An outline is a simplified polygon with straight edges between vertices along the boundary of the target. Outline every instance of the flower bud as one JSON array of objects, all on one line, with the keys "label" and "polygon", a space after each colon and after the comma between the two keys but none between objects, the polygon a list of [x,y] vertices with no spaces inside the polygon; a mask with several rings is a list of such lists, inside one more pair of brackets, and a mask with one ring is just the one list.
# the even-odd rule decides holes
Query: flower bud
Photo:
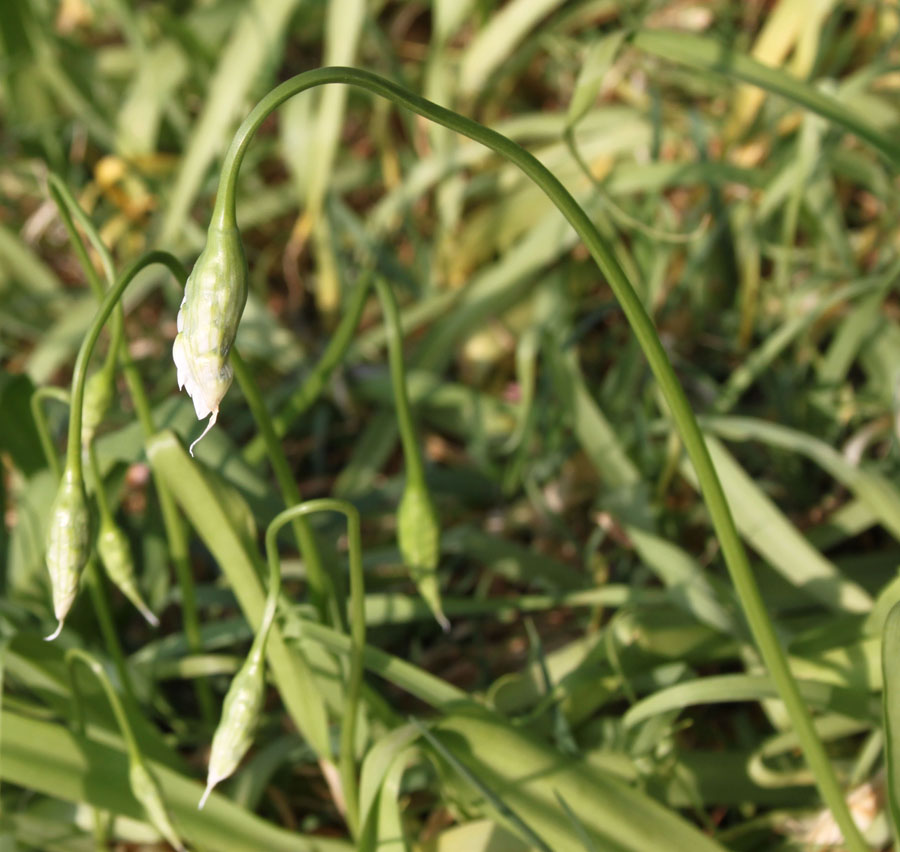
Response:
[{"label": "flower bud", "polygon": [[46,639],[51,640],[58,636],[77,593],[80,579],[90,553],[90,515],[82,481],[66,468],[51,509],[46,551],[46,562],[51,581],[54,612],[58,622],[57,630]]},{"label": "flower bud", "polygon": [[210,793],[215,786],[234,772],[252,743],[264,699],[264,649],[262,641],[255,641],[247,658],[233,679],[225,698],[220,722],[213,736],[207,776],[207,786],[197,808],[202,809]]},{"label": "flower bud", "polygon": [[402,558],[418,588],[420,593],[444,630],[449,630],[449,623],[443,612],[440,597],[440,590],[436,572],[440,556],[440,527],[437,513],[429,492],[423,484],[408,482],[398,509],[398,544]]},{"label": "flower bud", "polygon": [[172,823],[164,803],[158,784],[143,763],[132,761],[129,770],[129,782],[133,794],[143,807],[150,822],[165,840],[175,849],[183,852],[185,847]]},{"label": "flower bud", "polygon": [[114,368],[109,370],[105,364],[98,371],[92,374],[85,384],[84,397],[82,411],[82,445],[86,447],[91,443],[98,427],[102,422],[111,403],[114,390]]},{"label": "flower bud", "polygon": [[138,589],[131,550],[128,540],[123,531],[110,519],[106,519],[101,525],[97,540],[97,549],[102,563],[109,578],[152,626],[157,627],[159,623],[158,619],[150,610]]},{"label": "flower bud", "polygon": [[177,318],[177,334],[172,348],[179,387],[185,388],[193,401],[197,417],[201,420],[211,414],[208,425],[200,437],[191,444],[191,450],[216,422],[220,403],[231,384],[233,373],[228,358],[247,299],[248,270],[238,229],[210,226],[206,246],[195,264],[186,284],[185,293]]}]

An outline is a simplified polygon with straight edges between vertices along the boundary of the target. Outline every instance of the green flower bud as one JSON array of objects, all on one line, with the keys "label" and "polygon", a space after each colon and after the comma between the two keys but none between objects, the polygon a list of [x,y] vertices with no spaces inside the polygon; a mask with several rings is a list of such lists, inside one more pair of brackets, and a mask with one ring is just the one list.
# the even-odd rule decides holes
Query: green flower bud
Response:
[{"label": "green flower bud", "polygon": [[105,364],[98,371],[92,374],[85,384],[84,397],[82,411],[82,445],[86,447],[93,439],[97,429],[102,422],[108,410],[112,400],[114,389],[114,369],[108,369]]},{"label": "green flower bud", "polygon": [[51,581],[52,595],[55,615],[58,620],[58,627],[46,640],[55,639],[59,634],[77,593],[80,579],[90,553],[90,515],[82,481],[66,468],[51,509],[46,551],[46,562]]},{"label": "green flower bud", "polygon": [[246,303],[248,272],[239,231],[236,227],[221,229],[214,226],[209,229],[206,246],[195,264],[186,284],[185,293],[177,318],[177,334],[172,348],[179,387],[185,388],[193,401],[197,417],[201,420],[211,414],[208,425],[199,438],[191,444],[191,450],[216,422],[220,403],[231,384],[233,372],[227,359]]},{"label": "green flower bud", "polygon": [[160,625],[158,619],[150,610],[138,589],[131,550],[128,540],[124,533],[110,518],[102,522],[97,539],[97,549],[102,563],[109,578],[138,610],[153,627]]},{"label": "green flower bud", "polygon": [[213,736],[208,770],[207,785],[197,809],[202,809],[210,793],[215,786],[234,772],[251,745],[263,703],[264,695],[264,664],[263,643],[256,640],[245,662],[233,679],[225,698],[220,722]]},{"label": "green flower bud", "polygon": [[179,852],[184,852],[185,847],[172,823],[165,805],[158,785],[156,781],[142,762],[132,761],[129,770],[129,781],[131,789],[135,797],[142,805],[151,824],[169,844]]},{"label": "green flower bud", "polygon": [[449,623],[443,612],[440,597],[440,590],[436,571],[440,556],[440,527],[437,512],[428,490],[423,484],[408,482],[398,509],[398,544],[402,558],[418,588],[420,593],[444,630],[449,630]]}]

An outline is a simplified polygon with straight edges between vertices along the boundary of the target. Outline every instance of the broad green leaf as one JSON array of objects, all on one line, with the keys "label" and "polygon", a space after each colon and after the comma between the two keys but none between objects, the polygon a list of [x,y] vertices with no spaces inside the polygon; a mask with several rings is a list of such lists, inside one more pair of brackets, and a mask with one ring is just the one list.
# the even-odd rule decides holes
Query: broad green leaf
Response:
[{"label": "broad green leaf", "polygon": [[[147,453],[154,471],[169,487],[184,512],[215,558],[226,577],[248,621],[255,631],[259,626],[264,608],[265,593],[259,578],[264,573],[259,555],[247,540],[245,530],[236,529],[219,490],[213,487],[196,462],[192,460],[173,433],[161,432],[147,442]],[[285,644],[281,629],[275,624],[270,634],[267,647],[267,656],[282,699],[294,722],[321,755],[328,756],[331,752],[325,709],[314,679],[302,655]]]},{"label": "broad green leaf", "polygon": [[[833,610],[860,613],[867,613],[872,607],[872,599],[860,585],[843,577],[836,567],[809,543],[779,510],[718,440],[708,434],[706,441],[739,530],[748,543],[789,582]],[[691,482],[695,482],[694,470],[686,461],[682,466],[682,470]]]},{"label": "broad green leaf", "polygon": [[[123,750],[76,737],[60,725],[29,718],[17,712],[4,710],[0,747],[0,772],[4,781],[68,801],[82,802],[139,820],[143,818],[143,807],[133,798],[128,781],[128,760]],[[174,820],[186,839],[199,847],[225,852],[319,852],[348,852],[352,847],[342,841],[308,837],[273,826],[214,793],[202,812],[196,809],[203,790],[202,784],[151,761],[149,767],[163,791]]]},{"label": "broad green leaf", "polygon": [[650,849],[683,850],[687,852],[721,852],[722,847],[668,809],[608,774],[577,759],[567,757],[513,727],[505,720],[480,711],[447,715],[432,727],[433,735],[513,810],[523,818],[554,849],[579,849],[579,840],[557,799],[557,795],[562,796],[593,842],[601,849],[613,852],[645,852]]}]

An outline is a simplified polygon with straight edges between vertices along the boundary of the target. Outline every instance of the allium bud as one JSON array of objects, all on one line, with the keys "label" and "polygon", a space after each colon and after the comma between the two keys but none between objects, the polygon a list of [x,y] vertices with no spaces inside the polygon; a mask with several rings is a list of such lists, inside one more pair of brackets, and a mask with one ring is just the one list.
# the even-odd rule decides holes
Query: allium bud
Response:
[{"label": "allium bud", "polygon": [[55,615],[58,621],[58,628],[47,639],[55,639],[59,634],[77,593],[80,579],[90,553],[90,515],[82,480],[77,478],[68,467],[64,473],[51,510],[46,549],[46,562],[51,581],[52,595]]},{"label": "allium bud", "polygon": [[97,549],[105,570],[109,578],[138,610],[153,627],[159,626],[159,621],[146,604],[137,585],[131,549],[127,538],[122,530],[110,518],[100,523],[102,524],[97,538]]},{"label": "allium bud", "polygon": [[110,361],[111,369],[105,364],[86,381],[82,411],[82,445],[86,447],[92,441],[97,429],[101,424],[112,401],[115,375],[113,362]]},{"label": "allium bud", "polygon": [[439,586],[436,571],[440,556],[440,527],[436,509],[427,488],[422,484],[411,481],[407,485],[398,509],[398,545],[404,562],[417,585],[420,593],[445,631],[449,629],[449,623],[442,609]]},{"label": "allium bud", "polygon": [[208,768],[207,786],[197,808],[202,810],[212,789],[235,771],[252,744],[263,704],[265,683],[264,640],[257,640],[251,648],[247,658],[233,679],[223,703],[222,717],[213,737]]},{"label": "allium bud", "polygon": [[182,852],[185,848],[171,820],[161,794],[159,786],[144,764],[132,761],[129,770],[129,780],[132,791],[135,797],[142,805],[151,823],[173,848]]},{"label": "allium bud", "polygon": [[191,450],[216,422],[220,403],[231,384],[233,373],[228,358],[247,299],[248,270],[238,229],[210,226],[206,246],[195,264],[186,284],[185,293],[177,318],[177,334],[172,348],[179,387],[185,388],[193,401],[197,417],[201,420],[211,414],[206,430],[191,445]]}]

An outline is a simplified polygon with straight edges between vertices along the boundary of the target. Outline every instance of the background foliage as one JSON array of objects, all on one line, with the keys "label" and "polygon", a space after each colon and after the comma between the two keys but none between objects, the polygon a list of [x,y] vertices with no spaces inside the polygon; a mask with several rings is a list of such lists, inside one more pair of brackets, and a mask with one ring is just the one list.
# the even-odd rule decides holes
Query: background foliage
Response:
[{"label": "background foliage", "polygon": [[[124,381],[96,445],[105,489],[135,554],[144,594],[163,624],[153,631],[119,593],[109,595],[132,686],[116,681],[179,830],[192,849],[283,850],[760,849],[842,848],[751,642],[694,480],[643,357],[603,279],[549,200],[487,150],[361,94],[334,85],[293,99],[261,130],[243,168],[237,209],[251,272],[251,294],[237,344],[265,395],[302,497],[347,497],[363,514],[369,652],[357,743],[365,833],[350,842],[335,765],[348,643],[339,627],[314,622],[293,538],[280,537],[287,588],[279,626],[281,665],[301,671],[292,687],[277,670],[251,757],[199,815],[195,810],[220,700],[247,647],[260,602],[261,532],[283,504],[252,417],[237,385],[193,464],[181,447],[199,432],[189,399],[176,393],[170,350],[181,291],[161,274],[144,274],[126,294],[128,346],[151,396],[157,435],[145,440]],[[113,815],[109,848],[152,848],[157,839],[127,787],[125,748],[101,690],[84,677],[88,730],[80,735],[63,650],[83,646],[112,667],[108,643],[84,594],[56,644],[40,641],[53,624],[43,558],[44,526],[55,486],[28,405],[34,387],[68,382],[76,350],[97,307],[47,189],[48,169],[65,178],[123,268],[148,248],[166,248],[191,264],[202,246],[221,156],[238,121],[275,82],[326,63],[364,66],[510,135],[546,163],[589,211],[642,295],[703,426],[775,626],[861,826],[876,849],[889,845],[883,774],[881,626],[900,593],[897,421],[898,307],[898,6],[895,2],[522,0],[169,2],[8,0],[0,5],[0,445],[4,504],[0,746],[0,849],[83,850],[98,844],[93,808]],[[443,634],[403,568],[396,546],[396,508],[404,483],[381,312],[372,298],[342,362],[299,415],[295,391],[313,372],[360,280],[371,271],[389,280],[401,305],[410,388],[442,527],[440,581],[451,632]],[[201,624],[199,646],[188,637],[153,474],[170,488],[190,530],[190,560]],[[332,574],[346,578],[342,523],[326,516],[314,528]],[[763,89],[746,86],[749,56],[772,68]],[[62,450],[66,409],[47,403],[53,435]]]}]

